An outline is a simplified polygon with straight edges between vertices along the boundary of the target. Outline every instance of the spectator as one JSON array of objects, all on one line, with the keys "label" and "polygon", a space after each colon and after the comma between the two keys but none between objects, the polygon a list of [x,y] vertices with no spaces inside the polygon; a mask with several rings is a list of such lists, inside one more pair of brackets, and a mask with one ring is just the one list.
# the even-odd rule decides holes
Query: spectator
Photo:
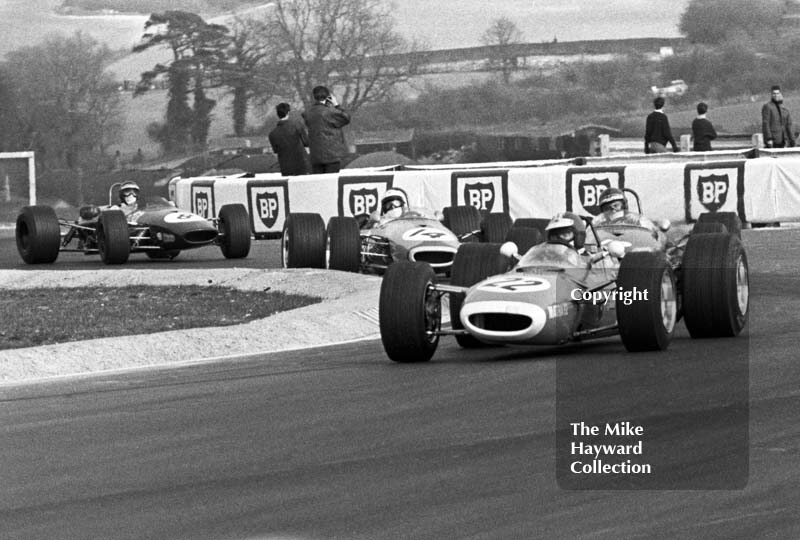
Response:
[{"label": "spectator", "polygon": [[762,110],[762,129],[765,146],[769,148],[774,148],[795,147],[795,140],[790,113],[787,108],[783,106],[783,98],[780,87],[781,86],[775,85],[771,87],[771,100],[763,105]]},{"label": "spectator", "polygon": [[277,126],[270,132],[268,138],[273,150],[278,157],[281,174],[285,176],[303,175],[308,174],[308,158],[306,149],[309,145],[309,141],[305,126],[289,118],[290,105],[286,103],[280,103],[275,107],[278,118]]},{"label": "spectator", "polygon": [[663,111],[663,107],[666,101],[660,96],[655,98],[653,102],[655,110],[648,115],[646,120],[645,145],[645,153],[662,153],[666,152],[666,144],[670,143],[674,152],[678,152],[678,148],[672,134],[667,115]]},{"label": "spectator", "polygon": [[698,115],[692,122],[693,146],[692,151],[711,151],[712,149],[710,141],[716,138],[717,134],[711,122],[706,117],[708,107],[706,103],[700,101],[696,108]]},{"label": "spectator", "polygon": [[314,102],[309,109],[302,114],[308,128],[310,153],[312,173],[334,173],[340,171],[342,158],[347,152],[346,145],[342,128],[350,123],[350,115],[340,107],[337,100],[325,86],[317,86],[312,91]]},{"label": "spectator", "polygon": [[144,156],[143,152],[141,148],[138,148],[136,155],[133,157],[132,162],[138,164],[140,164],[144,162]]}]

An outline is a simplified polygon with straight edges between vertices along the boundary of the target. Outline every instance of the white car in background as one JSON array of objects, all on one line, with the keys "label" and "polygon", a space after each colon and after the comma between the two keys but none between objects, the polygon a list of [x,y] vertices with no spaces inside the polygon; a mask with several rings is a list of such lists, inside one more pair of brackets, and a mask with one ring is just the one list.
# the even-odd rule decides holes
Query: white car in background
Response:
[{"label": "white car in background", "polygon": [[688,90],[688,86],[683,79],[678,79],[676,80],[672,80],[669,85],[662,87],[652,86],[651,91],[654,96],[672,97],[679,96],[683,96]]}]

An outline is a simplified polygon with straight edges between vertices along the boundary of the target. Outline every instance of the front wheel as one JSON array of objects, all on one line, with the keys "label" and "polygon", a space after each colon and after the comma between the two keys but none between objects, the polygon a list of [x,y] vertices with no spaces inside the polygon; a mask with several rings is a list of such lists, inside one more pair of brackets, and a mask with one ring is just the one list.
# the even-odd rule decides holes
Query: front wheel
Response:
[{"label": "front wheel", "polygon": [[329,261],[328,267],[333,270],[339,270],[349,272],[358,272],[361,264],[361,240],[357,218],[333,216],[329,221],[327,230]]},{"label": "front wheel", "polygon": [[249,220],[249,215],[244,205],[240,204],[226,204],[220,209],[219,218],[220,248],[225,258],[245,258],[249,253],[251,245],[251,238]]},{"label": "front wheel", "polygon": [[379,319],[381,338],[385,350],[390,359],[396,362],[422,362],[430,360],[438,345],[441,322],[441,298],[432,288],[436,276],[433,270],[427,263],[400,261],[389,266],[385,272],[381,286],[379,305]]},{"label": "front wheel", "polygon": [[128,225],[126,217],[122,211],[115,210],[101,212],[96,229],[97,242],[98,250],[102,261],[107,265],[120,264],[127,262],[130,252],[130,238]]},{"label": "front wheel", "polygon": [[622,260],[616,282],[616,301],[617,319],[621,338],[626,349],[631,352],[665,350],[671,341],[676,323],[678,310],[675,277],[670,266],[660,253],[644,252],[633,252],[626,255]]},{"label": "front wheel", "polygon": [[292,213],[287,217],[284,227],[282,238],[282,264],[284,268],[325,268],[326,258],[326,235],[324,222],[320,214],[310,213]]}]

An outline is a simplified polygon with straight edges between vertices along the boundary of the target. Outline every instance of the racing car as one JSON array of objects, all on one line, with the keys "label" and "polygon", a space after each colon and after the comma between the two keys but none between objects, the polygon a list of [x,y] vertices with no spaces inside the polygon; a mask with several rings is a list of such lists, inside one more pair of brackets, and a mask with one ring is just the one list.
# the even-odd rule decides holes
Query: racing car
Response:
[{"label": "racing car", "polygon": [[383,273],[389,265],[397,261],[418,261],[427,263],[435,272],[448,273],[459,245],[464,242],[480,241],[493,236],[505,236],[505,218],[500,214],[492,214],[482,217],[474,206],[455,206],[445,208],[440,219],[433,213],[425,209],[409,208],[396,219],[370,222],[369,216],[349,217],[333,216],[326,226],[320,214],[306,213],[292,213],[287,217],[282,236],[282,263],[285,268],[303,267],[324,268],[353,272]]},{"label": "racing car", "polygon": [[[441,335],[454,335],[462,348],[503,344],[549,346],[619,335],[627,351],[665,350],[669,345],[681,311],[691,338],[737,336],[746,325],[750,301],[747,256],[737,235],[724,230],[705,232],[704,227],[688,236],[680,257],[681,281],[677,282],[673,266],[664,252],[652,245],[634,246],[629,234],[625,240],[602,238],[590,223],[583,255],[571,247],[541,244],[520,255],[514,244],[463,244],[456,253],[450,284],[438,283],[432,269],[422,262],[400,262],[388,268],[381,286],[379,313],[381,339],[388,357],[395,362],[425,362],[433,356]],[[442,298],[449,295],[451,330],[442,327]],[[643,240],[642,231],[634,232]]]},{"label": "racing car", "polygon": [[124,264],[132,253],[145,253],[150,259],[174,259],[182,250],[217,244],[226,258],[245,258],[249,253],[251,241],[248,212],[242,204],[223,205],[217,218],[209,219],[177,208],[174,204],[159,196],[152,199],[128,216],[111,203],[113,190],[121,184],[113,184],[109,191],[109,204],[106,208],[92,205],[80,208],[78,221],[59,218],[52,207],[43,205],[25,206],[16,219],[16,245],[21,258],[28,264],[54,263],[60,252],[82,252],[88,255],[99,255],[104,264]]}]

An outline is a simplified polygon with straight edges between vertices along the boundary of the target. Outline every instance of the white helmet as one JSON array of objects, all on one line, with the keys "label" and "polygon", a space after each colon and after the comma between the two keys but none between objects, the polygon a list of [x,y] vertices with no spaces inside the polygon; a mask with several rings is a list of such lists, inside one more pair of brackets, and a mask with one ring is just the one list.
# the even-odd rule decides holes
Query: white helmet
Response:
[{"label": "white helmet", "polygon": [[385,193],[381,200],[381,217],[393,219],[401,216],[408,205],[407,197],[403,191],[398,189],[388,189]]},{"label": "white helmet", "polygon": [[126,196],[133,193],[138,201],[140,188],[137,183],[132,181],[125,181],[120,185],[119,192],[119,197],[121,202],[127,204],[132,204],[130,203],[126,203]]}]

